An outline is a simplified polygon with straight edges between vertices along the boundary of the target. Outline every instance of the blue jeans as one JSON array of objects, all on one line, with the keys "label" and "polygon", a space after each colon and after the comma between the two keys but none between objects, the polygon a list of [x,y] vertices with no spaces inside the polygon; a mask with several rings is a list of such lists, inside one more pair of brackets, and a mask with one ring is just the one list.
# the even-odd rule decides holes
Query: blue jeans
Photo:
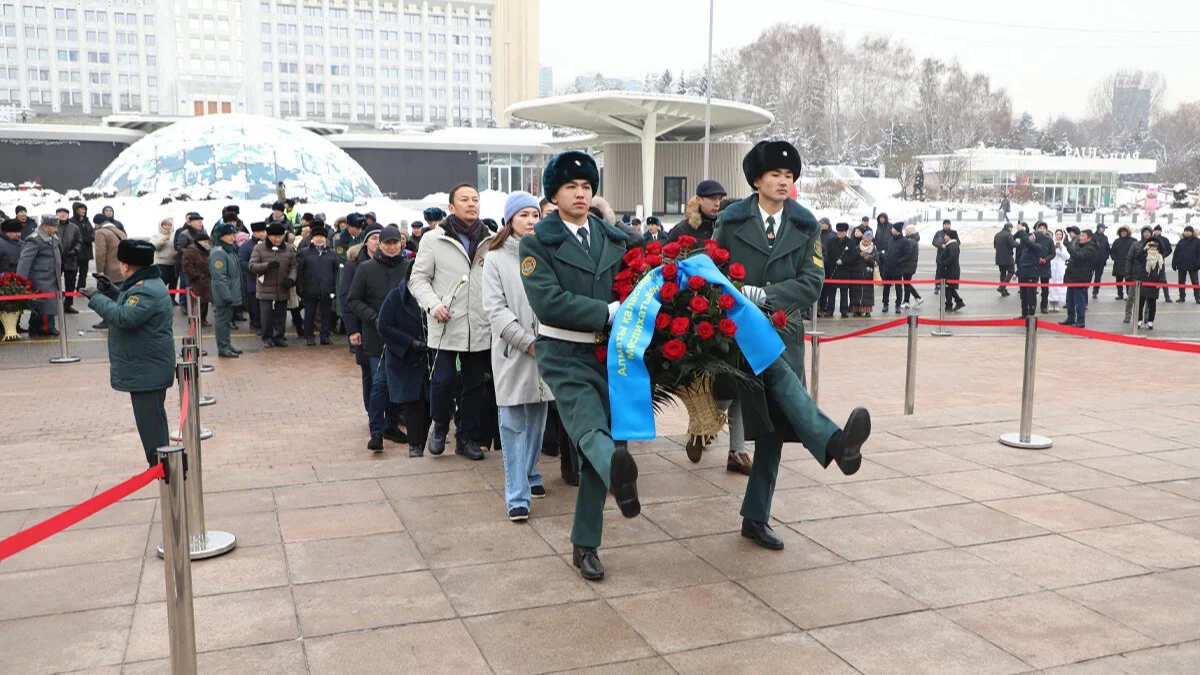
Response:
[{"label": "blue jeans", "polygon": [[383,434],[384,430],[396,426],[397,421],[392,413],[389,396],[385,366],[383,356],[379,357],[369,357],[369,361],[372,377],[368,407],[369,429],[372,436]]},{"label": "blue jeans", "polygon": [[1067,321],[1072,324],[1081,325],[1085,323],[1085,318],[1087,306],[1088,289],[1085,287],[1069,287],[1067,290]]},{"label": "blue jeans", "polygon": [[531,486],[542,486],[543,480],[536,466],[540,456],[544,431],[548,414],[548,403],[532,403],[528,404],[498,407],[499,431],[503,448],[503,459],[505,474],[505,499],[508,510],[518,507],[530,508]]}]

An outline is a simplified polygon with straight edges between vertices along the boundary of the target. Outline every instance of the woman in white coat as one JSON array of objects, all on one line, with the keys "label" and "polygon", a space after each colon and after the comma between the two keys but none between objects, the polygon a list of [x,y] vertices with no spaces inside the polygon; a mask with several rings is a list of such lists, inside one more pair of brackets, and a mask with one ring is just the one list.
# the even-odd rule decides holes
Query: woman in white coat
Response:
[{"label": "woman in white coat", "polygon": [[510,521],[523,521],[529,518],[531,498],[545,497],[542,476],[537,467],[548,411],[548,402],[554,400],[550,389],[541,379],[535,358],[536,319],[527,299],[521,277],[519,240],[533,229],[540,217],[537,198],[525,192],[514,192],[507,198],[504,215],[504,226],[491,241],[484,259],[482,301],[491,329],[491,358],[505,473],[505,499]]},{"label": "woman in white coat", "polygon": [[[1054,252],[1051,262],[1051,276],[1050,283],[1055,284],[1063,283],[1067,262],[1070,256],[1066,248],[1064,238],[1066,233],[1061,228],[1054,232]],[[1050,286],[1048,293],[1048,299],[1051,312],[1058,312],[1061,303],[1065,302],[1067,293],[1064,286]]]}]

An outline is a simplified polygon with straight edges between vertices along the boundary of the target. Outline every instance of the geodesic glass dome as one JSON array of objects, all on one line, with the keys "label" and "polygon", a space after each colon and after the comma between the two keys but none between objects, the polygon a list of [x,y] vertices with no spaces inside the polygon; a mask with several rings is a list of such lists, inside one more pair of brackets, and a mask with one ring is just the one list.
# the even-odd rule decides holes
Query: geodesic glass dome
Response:
[{"label": "geodesic glass dome", "polygon": [[127,148],[110,164],[93,185],[97,190],[114,190],[123,195],[174,195],[186,193],[193,199],[229,197],[244,199],[272,198],[277,194],[277,182],[283,181],[288,197],[305,197],[310,201],[347,201],[382,196],[378,186],[353,158],[327,140],[293,122],[255,115],[221,114],[187,119],[155,131]]}]

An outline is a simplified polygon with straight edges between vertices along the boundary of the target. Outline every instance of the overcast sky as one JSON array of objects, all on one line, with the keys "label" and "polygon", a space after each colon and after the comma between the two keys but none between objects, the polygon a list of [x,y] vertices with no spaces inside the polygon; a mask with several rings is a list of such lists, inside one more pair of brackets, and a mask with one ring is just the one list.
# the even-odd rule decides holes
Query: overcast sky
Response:
[{"label": "overcast sky", "polygon": [[[764,28],[777,21],[812,23],[843,34],[852,42],[867,34],[889,34],[908,43],[918,58],[929,56],[959,61],[969,70],[988,73],[994,85],[1008,89],[1016,114],[1028,109],[1040,126],[1052,115],[1083,116],[1087,110],[1087,95],[1095,81],[1119,67],[1141,67],[1162,70],[1168,83],[1168,105],[1200,99],[1200,3],[1193,0],[1160,0],[1143,5],[1114,0],[1007,0],[997,3],[938,0],[715,0],[714,52],[752,42]],[[650,70],[703,68],[707,55],[708,0],[608,0],[581,4],[574,0],[543,0],[541,4],[541,62],[554,68],[555,88],[562,87],[579,74],[600,71],[607,77],[641,77]]]}]

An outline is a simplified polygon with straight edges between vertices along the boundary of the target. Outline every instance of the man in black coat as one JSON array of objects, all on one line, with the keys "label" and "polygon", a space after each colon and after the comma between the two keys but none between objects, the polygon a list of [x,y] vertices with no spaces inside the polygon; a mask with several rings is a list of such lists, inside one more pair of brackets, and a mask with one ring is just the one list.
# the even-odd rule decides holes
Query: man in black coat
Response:
[{"label": "man in black coat", "polygon": [[[1119,226],[1117,239],[1112,240],[1109,257],[1113,262],[1112,273],[1116,282],[1120,283],[1125,281],[1130,277],[1129,256],[1130,249],[1136,242],[1131,236],[1131,229],[1126,226]],[[1125,300],[1125,286],[1117,286],[1116,300]]]},{"label": "man in black coat", "polygon": [[[847,249],[852,245],[856,245],[848,235],[850,224],[842,222],[835,226],[835,236],[825,250],[827,284],[829,283],[828,279],[849,279],[849,271],[848,266],[843,265],[843,258]],[[838,309],[842,318],[849,318],[849,287],[844,284],[835,284],[831,286],[836,289],[839,297]],[[832,300],[830,306],[830,313],[826,316],[832,316]]]},{"label": "man in black coat", "polygon": [[[78,262],[79,256],[82,249],[82,235],[77,225],[69,219],[70,213],[65,207],[61,207],[56,210],[62,251],[62,262],[63,288],[64,292],[70,292],[75,290],[77,286]],[[64,314],[78,314],[78,310],[73,307],[73,297],[67,296],[64,300]]]},{"label": "man in black coat", "polygon": [[712,238],[717,217],[720,211],[721,202],[727,195],[725,188],[716,180],[704,180],[697,185],[696,194],[685,207],[685,218],[674,226],[668,233],[667,241],[672,242],[685,235],[695,237],[699,246],[704,240]]},{"label": "man in black coat", "polygon": [[[903,298],[903,282],[904,268],[911,257],[916,244],[903,235],[904,222],[899,221],[892,224],[892,237],[890,246],[887,253],[882,262],[881,276],[884,281],[895,281],[894,287],[895,293],[895,312],[899,314]],[[883,286],[883,313],[888,313],[889,297],[893,285],[889,283]]]},{"label": "man in black coat", "polygon": [[[1152,231],[1152,238],[1159,243],[1159,249],[1165,264],[1174,251],[1172,246],[1163,233],[1161,225],[1155,225]],[[1167,283],[1166,269],[1165,265],[1158,281],[1161,283]],[[1164,298],[1167,303],[1174,303],[1169,292],[1164,294]]]},{"label": "man in black coat", "polygon": [[369,362],[369,367],[373,375],[368,411],[370,435],[368,450],[382,453],[384,437],[396,443],[408,443],[408,438],[398,427],[398,410],[390,404],[387,386],[386,370],[381,367],[385,345],[377,330],[376,321],[380,309],[389,292],[405,279],[407,266],[411,264],[402,254],[401,233],[397,227],[390,225],[384,228],[380,236],[380,247],[375,257],[358,266],[347,297],[347,308],[361,320],[362,349]]},{"label": "man in black coat", "polygon": [[[1103,223],[1098,223],[1093,239],[1096,244],[1097,248],[1093,280],[1097,285],[1101,281],[1109,256],[1111,248],[1109,240],[1105,233],[1107,226]],[[1093,287],[1091,296],[1093,299],[1098,298],[1100,288],[1098,285]]]},{"label": "man in black coat", "polygon": [[960,244],[956,231],[952,230],[944,231],[943,244],[941,250],[941,261],[938,265],[940,278],[946,281],[946,292],[944,297],[945,309],[949,312],[956,312],[962,309],[965,305],[958,291],[959,284],[955,283],[961,278],[960,253]]},{"label": "man in black coat", "polygon": [[73,213],[70,219],[80,231],[81,247],[77,256],[77,267],[78,271],[76,288],[66,290],[80,290],[86,287],[89,268],[89,264],[94,255],[93,250],[95,229],[87,214],[87,205],[81,202],[76,202],[72,204]]},{"label": "man in black coat", "polygon": [[1002,228],[994,237],[995,263],[999,269],[1000,284],[996,290],[1004,297],[1010,296],[1006,286],[1015,273],[1015,258],[1014,254],[1017,244],[1014,236],[1012,223],[1006,222]]},{"label": "man in black coat", "polygon": [[654,241],[660,242],[661,245],[667,243],[667,236],[661,230],[661,220],[656,216],[649,216],[646,220],[646,231],[643,237],[642,245]]},{"label": "man in black coat", "polygon": [[1043,284],[1040,291],[1040,313],[1045,314],[1049,313],[1048,304],[1049,283],[1052,275],[1051,262],[1053,255],[1053,239],[1049,232],[1048,224],[1040,220],[1035,226],[1037,231],[1045,241],[1044,256],[1039,258],[1038,277],[1038,282]]},{"label": "man in black coat", "polygon": [[[835,302],[836,286],[830,283],[835,268],[834,264],[826,264],[824,271],[825,281],[818,302],[818,317],[828,318],[833,316]],[[820,233],[820,244],[824,255],[827,255],[837,237],[828,218],[819,219]]]},{"label": "man in black coat", "polygon": [[[1066,246],[1070,255],[1064,276],[1064,283],[1069,284],[1087,283],[1091,281],[1098,255],[1098,249],[1091,230],[1082,230],[1075,238],[1067,241]],[[1084,328],[1087,305],[1087,287],[1067,287],[1067,318],[1062,325]]]},{"label": "man in black coat", "polygon": [[877,251],[882,259],[886,258],[887,252],[894,238],[893,228],[887,213],[881,212],[876,219],[877,223],[874,235],[874,240]]},{"label": "man in black coat", "polygon": [[[1189,283],[1194,286],[1198,286],[1198,272],[1200,272],[1200,239],[1196,238],[1194,228],[1189,224],[1184,229],[1181,237],[1176,244],[1171,268],[1177,271],[1179,284],[1183,285]],[[1179,302],[1184,302],[1186,297],[1186,289],[1180,287],[1178,295]],[[1200,305],[1200,288],[1194,288],[1193,292],[1196,303]]]},{"label": "man in black coat", "polygon": [[320,313],[320,341],[323,346],[332,344],[330,336],[333,324],[332,311],[339,262],[335,253],[327,246],[328,234],[323,221],[314,220],[310,226],[309,239],[310,244],[297,252],[297,291],[303,302],[304,310],[303,332],[308,346],[315,346],[314,323],[318,310]]},{"label": "man in black coat", "polygon": [[[940,270],[942,269],[943,249],[946,233],[951,230],[952,224],[949,219],[944,219],[942,225],[942,229],[933,235],[932,243],[937,252],[935,256],[935,281],[941,281]],[[940,285],[934,287],[934,295],[940,294]]]},{"label": "man in black coat", "polygon": [[1019,290],[1022,318],[1035,315],[1037,309],[1038,289],[1034,286],[1026,286],[1026,284],[1035,284],[1039,282],[1041,266],[1049,259],[1052,242],[1040,231],[1030,232],[1026,223],[1019,222],[1014,236],[1019,243],[1017,265],[1018,280],[1022,285]]}]

